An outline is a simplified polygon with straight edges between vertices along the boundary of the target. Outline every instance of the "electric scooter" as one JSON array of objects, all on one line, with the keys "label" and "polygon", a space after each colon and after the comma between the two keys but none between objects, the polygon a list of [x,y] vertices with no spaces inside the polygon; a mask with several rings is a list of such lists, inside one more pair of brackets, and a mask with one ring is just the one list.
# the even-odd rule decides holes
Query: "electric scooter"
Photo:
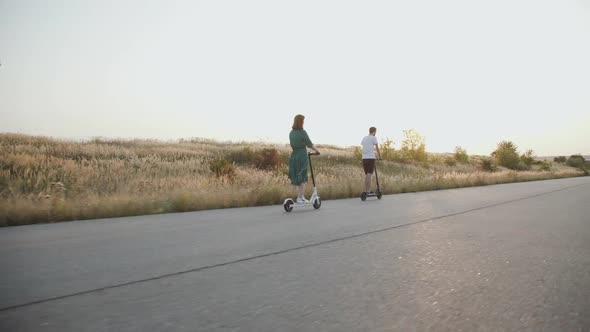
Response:
[{"label": "electric scooter", "polygon": [[382,193],[380,190],[379,182],[378,178],[377,167],[377,162],[375,162],[375,167],[374,167],[376,179],[376,192],[372,193],[374,192],[366,193],[368,192],[362,192],[360,197],[362,201],[364,201],[368,198],[366,197],[376,197],[379,199],[383,198],[382,197]]},{"label": "electric scooter", "polygon": [[321,154],[318,152],[313,152],[315,153],[308,152],[309,163],[311,174],[313,185],[313,190],[312,195],[307,202],[298,203],[291,198],[286,199],[283,204],[284,210],[287,212],[291,212],[294,207],[301,207],[308,206],[312,205],[315,209],[319,209],[321,206],[321,200],[319,196],[318,196],[312,164],[311,156]]}]

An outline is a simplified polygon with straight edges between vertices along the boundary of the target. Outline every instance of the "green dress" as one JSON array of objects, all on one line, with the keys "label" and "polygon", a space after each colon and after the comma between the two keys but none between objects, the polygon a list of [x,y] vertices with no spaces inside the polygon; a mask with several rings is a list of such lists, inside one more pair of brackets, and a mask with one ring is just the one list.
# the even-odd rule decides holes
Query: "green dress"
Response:
[{"label": "green dress", "polygon": [[301,129],[302,130],[292,130],[289,135],[290,143],[293,150],[289,162],[289,178],[294,186],[308,181],[308,156],[306,147],[312,147],[313,145],[308,135],[305,130]]}]

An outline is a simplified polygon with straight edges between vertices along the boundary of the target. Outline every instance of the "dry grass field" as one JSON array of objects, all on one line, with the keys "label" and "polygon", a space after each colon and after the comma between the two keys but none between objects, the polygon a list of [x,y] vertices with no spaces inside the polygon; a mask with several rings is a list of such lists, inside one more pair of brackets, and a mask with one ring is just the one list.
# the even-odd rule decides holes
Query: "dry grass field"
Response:
[{"label": "dry grass field", "polygon": [[[199,139],[174,141],[97,139],[81,142],[15,134],[0,134],[0,225],[4,226],[196,210],[278,204],[285,198],[295,193],[287,177],[287,161],[291,149],[285,145],[267,145],[259,143],[223,143]],[[470,156],[468,162],[449,162],[453,154],[428,154],[428,160],[421,162],[398,159],[378,162],[381,187],[385,194],[421,191],[578,176],[584,174],[580,170],[556,163],[550,164],[550,169],[540,170],[538,164],[528,171],[516,171],[500,168],[494,172],[484,171],[481,166],[482,157]],[[354,149],[319,145],[322,155],[313,160],[320,196],[325,200],[359,196],[362,186],[362,168]]]}]

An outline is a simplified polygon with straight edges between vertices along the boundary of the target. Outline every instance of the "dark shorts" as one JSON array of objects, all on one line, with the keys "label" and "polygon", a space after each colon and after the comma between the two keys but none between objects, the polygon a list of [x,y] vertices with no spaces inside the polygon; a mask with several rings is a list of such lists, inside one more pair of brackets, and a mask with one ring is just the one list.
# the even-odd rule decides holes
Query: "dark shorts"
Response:
[{"label": "dark shorts", "polygon": [[362,160],[363,164],[363,167],[365,174],[371,174],[374,172],[375,164],[375,159],[364,159]]}]

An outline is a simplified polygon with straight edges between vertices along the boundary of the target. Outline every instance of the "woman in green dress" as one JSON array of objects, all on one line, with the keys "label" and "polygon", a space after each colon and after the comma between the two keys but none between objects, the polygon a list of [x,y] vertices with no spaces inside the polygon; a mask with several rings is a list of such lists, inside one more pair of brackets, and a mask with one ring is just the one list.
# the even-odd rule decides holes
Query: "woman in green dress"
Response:
[{"label": "woman in green dress", "polygon": [[308,161],[307,148],[309,148],[316,152],[319,152],[314,146],[307,133],[303,128],[305,116],[299,114],[295,116],[291,132],[289,133],[290,144],[293,150],[289,162],[289,178],[293,186],[298,186],[299,190],[297,199],[297,203],[309,202],[307,201],[304,196],[305,185],[308,180]]}]

